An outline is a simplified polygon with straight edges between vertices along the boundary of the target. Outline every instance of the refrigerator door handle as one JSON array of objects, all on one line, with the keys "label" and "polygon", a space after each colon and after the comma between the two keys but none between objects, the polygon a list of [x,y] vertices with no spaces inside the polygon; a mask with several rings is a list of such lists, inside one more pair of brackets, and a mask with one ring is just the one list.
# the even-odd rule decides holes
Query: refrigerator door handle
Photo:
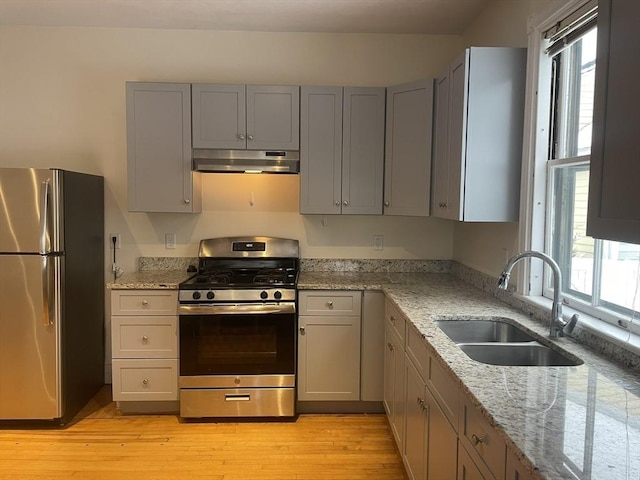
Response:
[{"label": "refrigerator door handle", "polygon": [[40,254],[48,254],[51,250],[51,240],[49,220],[50,216],[50,183],[47,181],[41,183],[40,194]]},{"label": "refrigerator door handle", "polygon": [[51,261],[56,261],[56,258],[46,255],[42,255],[42,284],[43,288],[42,297],[43,304],[42,321],[42,325],[46,327],[53,325],[53,319],[55,316],[53,309],[55,308],[55,298],[54,283]]}]

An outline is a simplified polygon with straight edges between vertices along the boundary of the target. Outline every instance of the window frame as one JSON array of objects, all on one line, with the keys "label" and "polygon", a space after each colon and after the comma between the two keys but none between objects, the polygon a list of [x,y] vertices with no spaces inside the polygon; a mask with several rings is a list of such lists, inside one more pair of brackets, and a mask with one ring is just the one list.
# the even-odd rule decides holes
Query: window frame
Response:
[{"label": "window frame", "polygon": [[[547,206],[551,204],[551,181],[549,156],[552,133],[549,120],[553,94],[551,78],[554,66],[552,58],[546,52],[544,46],[545,32],[572,13],[590,2],[590,0],[554,0],[543,11],[529,19],[528,30],[527,82],[526,86],[520,214],[518,246],[519,251],[532,250],[543,252],[548,250],[550,235],[547,228]],[[586,322],[589,330],[601,336],[617,337],[631,346],[633,335],[633,343],[640,350],[640,325],[636,322],[630,325],[613,312],[603,307],[594,307],[588,302],[563,295],[565,305],[569,307],[564,313],[569,313],[572,308],[593,317]],[[523,300],[537,305],[549,303],[551,270],[541,262],[522,262],[518,271],[516,295]],[[552,160],[551,166],[561,164],[564,160]],[[574,163],[578,157],[572,157],[563,163]]]}]

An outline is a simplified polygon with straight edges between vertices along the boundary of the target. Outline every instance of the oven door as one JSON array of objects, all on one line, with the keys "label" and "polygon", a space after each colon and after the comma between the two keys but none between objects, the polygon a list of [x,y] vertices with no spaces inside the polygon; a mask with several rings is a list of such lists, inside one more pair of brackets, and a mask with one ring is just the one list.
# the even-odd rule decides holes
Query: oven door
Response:
[{"label": "oven door", "polygon": [[179,305],[180,355],[180,387],[185,388],[211,388],[285,386],[295,386],[296,333],[297,323],[295,304],[291,302],[274,304],[206,305]]}]

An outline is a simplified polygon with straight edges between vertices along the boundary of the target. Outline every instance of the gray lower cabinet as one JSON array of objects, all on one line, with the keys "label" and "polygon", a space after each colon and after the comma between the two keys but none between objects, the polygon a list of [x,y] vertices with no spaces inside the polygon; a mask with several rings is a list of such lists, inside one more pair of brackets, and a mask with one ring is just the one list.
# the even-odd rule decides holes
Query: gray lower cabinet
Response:
[{"label": "gray lower cabinet", "polygon": [[130,211],[149,212],[179,212],[192,213],[201,211],[200,175],[191,170],[191,109],[190,84],[126,82],[128,186],[128,207]]},{"label": "gray lower cabinet", "polygon": [[590,174],[587,234],[593,237],[630,243],[640,244],[640,190],[638,186],[640,178],[640,97],[638,93],[638,79],[640,75],[639,23],[640,15],[640,2],[620,0],[599,0],[597,26],[598,30],[592,147],[590,162]]},{"label": "gray lower cabinet", "polygon": [[432,125],[433,113],[433,78],[387,88],[385,164],[384,207],[384,215],[428,216],[430,212],[431,180]]},{"label": "gray lower cabinet", "polygon": [[298,372],[298,401],[360,401],[361,312],[362,291],[314,291],[300,291],[299,299]]},{"label": "gray lower cabinet", "polygon": [[518,220],[525,81],[526,49],[495,47],[472,47],[465,50],[436,81],[435,90],[434,150],[431,212],[433,216],[462,221],[512,222]]},{"label": "gray lower cabinet", "polygon": [[302,86],[301,91],[300,149],[301,163],[300,212],[304,214],[382,214],[384,162],[385,88],[349,87],[324,87]]},{"label": "gray lower cabinet", "polygon": [[239,149],[262,150],[299,150],[299,111],[300,99],[298,86],[276,86],[221,84],[192,84],[193,149]]},{"label": "gray lower cabinet", "polygon": [[404,412],[405,406],[404,391],[405,387],[404,362],[404,349],[405,319],[388,300],[385,304],[385,333],[384,356],[384,380],[383,403],[395,441],[401,452],[404,442]]},{"label": "gray lower cabinet", "polygon": [[[176,312],[177,304],[177,292],[170,290],[113,290],[111,294],[111,329],[113,398],[121,409],[126,409],[126,405],[145,403],[156,404],[160,401],[178,401],[178,320]],[[168,408],[163,403],[161,408]]]}]

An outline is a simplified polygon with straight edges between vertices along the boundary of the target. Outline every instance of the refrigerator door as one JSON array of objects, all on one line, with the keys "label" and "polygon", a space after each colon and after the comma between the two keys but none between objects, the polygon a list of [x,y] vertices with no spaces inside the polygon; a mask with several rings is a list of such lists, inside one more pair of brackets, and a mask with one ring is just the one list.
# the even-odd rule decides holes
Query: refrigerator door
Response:
[{"label": "refrigerator door", "polygon": [[62,256],[12,255],[0,255],[0,349],[0,420],[43,420],[60,418],[62,414],[59,340],[60,334],[60,304],[59,299]]},{"label": "refrigerator door", "polygon": [[59,215],[60,190],[59,171],[43,169],[15,168],[0,168],[0,254],[7,253],[41,253],[58,252],[63,249],[59,226],[62,220]]}]

